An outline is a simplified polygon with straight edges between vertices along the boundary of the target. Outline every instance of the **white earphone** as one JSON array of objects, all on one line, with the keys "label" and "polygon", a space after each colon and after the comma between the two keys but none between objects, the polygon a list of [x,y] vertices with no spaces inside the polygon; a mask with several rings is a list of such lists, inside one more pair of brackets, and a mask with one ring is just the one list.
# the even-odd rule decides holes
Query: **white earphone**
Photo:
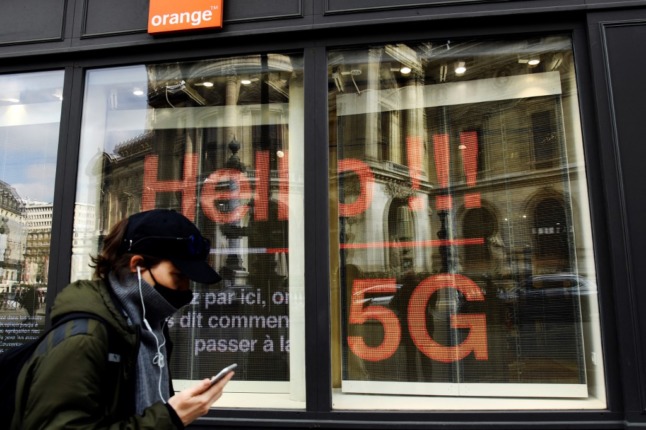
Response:
[{"label": "white earphone", "polygon": [[153,331],[153,330],[146,318],[146,313],[142,290],[141,266],[137,266],[138,285],[142,309],[142,317],[143,323],[146,328],[154,337],[157,347],[157,351],[153,358],[152,362],[159,367],[159,375],[158,390],[160,398],[166,404],[166,400],[163,395],[161,390],[162,376],[162,370],[165,365],[165,358],[162,349],[166,341],[162,333],[163,342],[160,344],[159,340]]},{"label": "white earphone", "polygon": [[142,286],[141,267],[137,266],[138,283],[141,303],[142,309],[142,317],[144,325],[147,329],[149,331],[152,333],[153,331],[149,323],[146,318],[145,314],[146,314],[142,291]]}]

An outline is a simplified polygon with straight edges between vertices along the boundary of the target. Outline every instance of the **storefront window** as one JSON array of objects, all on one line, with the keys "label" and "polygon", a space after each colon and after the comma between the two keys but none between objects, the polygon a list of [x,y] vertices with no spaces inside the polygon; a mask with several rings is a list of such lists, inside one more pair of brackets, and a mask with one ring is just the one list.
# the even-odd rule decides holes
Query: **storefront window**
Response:
[{"label": "storefront window", "polygon": [[168,63],[88,71],[84,106],[74,228],[75,242],[72,258],[72,279],[91,278],[90,257],[99,251],[101,239],[117,221],[136,212],[156,208],[175,209],[194,221],[212,244],[209,261],[224,279],[212,286],[194,286],[194,301],[168,322],[175,346],[171,366],[177,390],[216,373],[224,366],[237,362],[236,376],[217,406],[303,408],[305,404],[304,376],[303,259],[303,85],[301,56],[265,54],[185,63]]},{"label": "storefront window", "polygon": [[45,322],[45,295],[47,290],[55,175],[62,101],[63,71],[0,75],[0,352],[37,337]]},{"label": "storefront window", "polygon": [[333,404],[336,409],[429,409],[602,408],[606,406],[598,311],[598,297],[573,54],[570,37],[549,36],[518,40],[436,40],[417,43],[398,43],[329,52],[331,206],[333,353]]}]

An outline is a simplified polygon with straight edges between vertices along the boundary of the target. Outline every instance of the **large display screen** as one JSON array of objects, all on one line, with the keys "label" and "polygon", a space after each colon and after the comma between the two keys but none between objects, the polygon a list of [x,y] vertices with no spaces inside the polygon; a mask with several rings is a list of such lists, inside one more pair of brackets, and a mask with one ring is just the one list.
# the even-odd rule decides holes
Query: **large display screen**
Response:
[{"label": "large display screen", "polygon": [[439,40],[371,46],[364,49],[336,50],[329,53],[330,151],[333,203],[332,209],[333,314],[338,325],[334,367],[341,393],[408,395],[574,398],[584,399],[598,391],[601,356],[596,282],[576,84],[570,38],[547,36],[529,40]]},{"label": "large display screen", "polygon": [[193,285],[193,302],[167,321],[174,345],[171,367],[174,379],[190,381],[212,376],[223,367],[237,362],[236,377],[226,389],[231,392],[283,393],[297,399],[297,407],[304,403],[303,390],[293,388],[304,386],[303,257],[303,161],[303,89],[301,57],[278,53],[181,63],[165,63],[88,71],[83,118],[75,219],[75,245],[72,256],[73,279],[91,278],[90,256],[98,253],[102,239],[116,222],[136,212],[156,208],[176,209],[194,222],[211,243],[209,263],[224,279],[215,285]]}]

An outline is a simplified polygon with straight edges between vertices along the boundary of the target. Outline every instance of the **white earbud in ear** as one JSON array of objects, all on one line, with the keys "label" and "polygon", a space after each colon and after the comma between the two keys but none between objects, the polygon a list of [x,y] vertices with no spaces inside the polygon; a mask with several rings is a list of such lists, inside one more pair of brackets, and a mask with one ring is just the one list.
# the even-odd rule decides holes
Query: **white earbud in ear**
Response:
[{"label": "white earbud in ear", "polygon": [[150,325],[145,316],[145,306],[143,298],[141,281],[142,283],[141,272],[141,267],[137,266],[138,283],[141,302],[142,308],[142,317],[144,325],[151,333],[153,331]]}]

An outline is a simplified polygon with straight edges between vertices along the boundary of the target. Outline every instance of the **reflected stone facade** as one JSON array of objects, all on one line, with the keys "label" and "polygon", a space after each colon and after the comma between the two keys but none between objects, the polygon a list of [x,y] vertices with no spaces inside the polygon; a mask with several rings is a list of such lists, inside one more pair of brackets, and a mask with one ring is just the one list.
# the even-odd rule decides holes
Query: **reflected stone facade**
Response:
[{"label": "reflected stone facade", "polygon": [[51,203],[37,202],[28,202],[25,207],[25,215],[27,230],[27,240],[25,254],[25,272],[22,281],[26,284],[33,285],[37,284],[46,286],[48,277],[52,222],[53,205]]},{"label": "reflected stone facade", "polygon": [[13,285],[20,282],[22,274],[22,268],[26,244],[25,229],[25,204],[12,186],[0,180],[0,292],[11,291]]}]

